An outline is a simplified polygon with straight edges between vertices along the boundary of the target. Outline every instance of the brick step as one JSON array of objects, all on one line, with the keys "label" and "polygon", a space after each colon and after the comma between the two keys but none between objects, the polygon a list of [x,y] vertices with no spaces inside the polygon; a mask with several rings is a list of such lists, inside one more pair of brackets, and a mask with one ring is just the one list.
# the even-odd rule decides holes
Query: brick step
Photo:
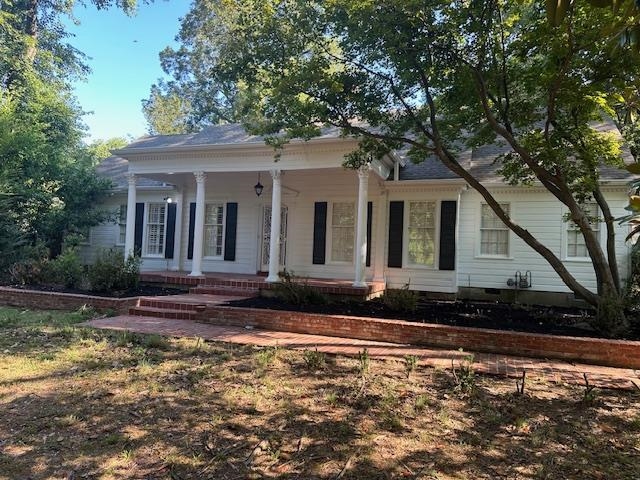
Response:
[{"label": "brick step", "polygon": [[132,307],[128,310],[130,315],[138,316],[155,317],[167,319],[190,320],[196,320],[196,311],[184,310],[171,309],[143,306],[138,306],[136,307]]},{"label": "brick step", "polygon": [[227,286],[199,286],[190,289],[190,294],[195,294],[218,295],[229,296],[250,297],[257,296],[260,291],[256,288],[243,288]]},{"label": "brick step", "polygon": [[212,287],[220,288],[220,287],[237,289],[244,290],[258,290],[265,287],[265,283],[262,281],[216,278],[210,278],[208,277],[195,288],[203,287],[207,288]]},{"label": "brick step", "polygon": [[140,298],[137,306],[144,307],[160,308],[166,310],[195,311],[204,306],[205,302],[200,303],[196,302],[182,301],[178,301],[170,296],[165,298],[161,297],[144,297]]}]

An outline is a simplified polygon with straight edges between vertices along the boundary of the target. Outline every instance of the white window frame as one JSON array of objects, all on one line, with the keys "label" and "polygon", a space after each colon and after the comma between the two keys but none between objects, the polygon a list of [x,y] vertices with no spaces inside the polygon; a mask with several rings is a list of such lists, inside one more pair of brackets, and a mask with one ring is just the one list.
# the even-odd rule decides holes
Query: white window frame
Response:
[{"label": "white window frame", "polygon": [[[574,224],[570,218],[567,220],[562,220],[562,260],[568,262],[576,262],[580,263],[587,262],[591,262],[591,259],[587,252],[587,256],[569,256],[569,231],[575,229],[580,230],[576,227],[572,227]],[[603,243],[603,232],[607,229],[603,228],[603,221],[597,221],[598,229],[596,232],[596,237],[601,246]],[[596,216],[599,220],[601,217],[601,211],[596,202],[589,202],[587,205],[595,207],[596,211]],[[563,206],[563,219],[569,213],[567,208]],[[578,238],[584,239],[581,233],[580,233]]]},{"label": "white window frame", "polygon": [[[328,202],[329,207],[327,214],[326,250],[326,258],[329,260],[325,263],[339,265],[353,265],[356,252],[356,231],[358,219],[357,218],[356,202],[348,199],[338,199]],[[333,239],[333,213],[335,204],[352,204],[354,216],[353,233],[353,254],[351,260],[346,261],[344,260],[334,260],[332,255]],[[340,229],[345,227],[336,227]]]},{"label": "white window frame", "polygon": [[[478,236],[476,244],[477,258],[492,259],[506,259],[510,260],[514,258],[511,256],[512,248],[512,232],[505,224],[503,229],[507,231],[507,250],[505,254],[498,254],[482,253],[482,234],[483,230],[498,230],[494,228],[486,228],[482,226],[482,210],[485,205],[489,208],[491,208],[487,203],[481,202],[478,207],[477,228]],[[507,214],[513,219],[514,213],[513,204],[509,201],[497,201],[502,207],[507,206],[508,210]]]},{"label": "white window frame", "polygon": [[[226,218],[227,212],[226,203],[222,201],[215,201],[214,200],[205,202],[205,222],[203,228],[203,259],[220,259],[224,257],[225,236]],[[206,224],[206,211],[207,207],[212,205],[222,207],[222,218],[221,222],[222,238],[220,245],[220,249],[221,251],[220,255],[206,255],[206,238],[207,226],[215,224]]]},{"label": "white window frame", "polygon": [[[153,258],[164,258],[165,253],[166,249],[167,237],[167,221],[168,213],[167,202],[157,201],[155,202],[146,202],[145,205],[144,224],[143,247],[144,253],[144,257]],[[150,208],[153,205],[163,205],[165,209],[164,218],[164,223],[162,251],[157,254],[150,254],[148,251],[148,243],[149,225],[148,223]]]},{"label": "white window frame", "polygon": [[[116,241],[116,246],[124,246],[126,239],[126,227],[127,221],[126,217],[128,208],[127,204],[121,204],[119,206],[117,223],[118,229]],[[124,238],[121,236],[124,230]],[[122,214],[124,209],[124,215]]]},{"label": "white window frame", "polygon": [[[407,208],[404,208],[403,231],[403,265],[408,268],[434,270],[438,268],[439,252],[440,222],[439,214],[440,210],[440,202],[434,199],[414,198],[403,200]],[[409,243],[410,215],[411,203],[425,203],[433,205],[433,264],[427,264],[411,263],[409,253]]]}]

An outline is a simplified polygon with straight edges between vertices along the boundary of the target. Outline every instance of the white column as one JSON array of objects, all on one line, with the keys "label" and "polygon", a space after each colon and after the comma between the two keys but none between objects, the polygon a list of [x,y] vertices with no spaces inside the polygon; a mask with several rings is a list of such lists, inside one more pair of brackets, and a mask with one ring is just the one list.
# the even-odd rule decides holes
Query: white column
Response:
[{"label": "white column", "polygon": [[271,220],[269,250],[269,273],[266,282],[278,282],[280,247],[281,211],[281,170],[271,170],[272,182]]},{"label": "white column", "polygon": [[366,286],[365,277],[367,242],[366,228],[367,224],[367,209],[368,187],[369,165],[365,165],[358,169],[359,186],[358,191],[357,216],[355,269],[355,278],[353,286],[360,287]]},{"label": "white column", "polygon": [[385,262],[387,223],[386,221],[387,215],[388,195],[386,192],[381,194],[377,203],[375,206],[376,214],[376,227],[374,237],[375,252],[375,256],[372,260],[374,269],[373,278],[373,282],[384,282],[385,280],[384,274]]},{"label": "white column", "polygon": [[137,253],[142,253],[140,252],[135,252],[135,224],[136,202],[136,179],[135,174],[129,173],[127,175],[128,186],[127,209],[126,223],[125,242],[125,247],[124,251],[125,259],[131,255]]},{"label": "white column", "polygon": [[177,192],[175,197],[176,207],[175,233],[174,240],[174,257],[170,269],[173,271],[179,271],[181,268],[181,253],[182,239],[183,217],[184,211],[183,207],[184,195],[182,189]]},{"label": "white column", "polygon": [[205,207],[205,188],[206,174],[202,172],[195,172],[194,174],[196,181],[196,205],[195,216],[194,239],[193,249],[192,270],[189,276],[202,276],[202,270],[203,245],[204,229]]}]

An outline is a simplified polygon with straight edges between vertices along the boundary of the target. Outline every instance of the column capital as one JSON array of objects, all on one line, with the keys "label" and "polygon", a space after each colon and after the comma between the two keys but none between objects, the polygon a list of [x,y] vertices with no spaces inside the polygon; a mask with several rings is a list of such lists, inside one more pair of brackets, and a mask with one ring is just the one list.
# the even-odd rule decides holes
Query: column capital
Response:
[{"label": "column capital", "polygon": [[371,165],[367,163],[367,164],[360,166],[357,170],[359,179],[367,179],[371,170]]},{"label": "column capital", "polygon": [[125,176],[126,176],[127,181],[129,186],[135,186],[136,184],[136,175],[133,173],[128,172]]},{"label": "column capital", "polygon": [[281,177],[283,173],[281,170],[277,169],[274,169],[269,171],[273,180],[280,180]]},{"label": "column capital", "polygon": [[196,183],[204,183],[206,179],[207,175],[202,171],[195,171],[194,174],[196,181]]}]

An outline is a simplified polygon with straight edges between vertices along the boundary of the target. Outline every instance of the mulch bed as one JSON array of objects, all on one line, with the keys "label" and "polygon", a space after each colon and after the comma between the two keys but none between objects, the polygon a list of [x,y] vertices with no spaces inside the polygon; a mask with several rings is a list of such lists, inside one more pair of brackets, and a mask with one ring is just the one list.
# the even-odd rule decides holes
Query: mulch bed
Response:
[{"label": "mulch bed", "polygon": [[[493,302],[443,301],[420,299],[416,311],[398,311],[388,308],[380,298],[367,301],[337,300],[324,304],[315,305],[311,304],[297,305],[285,302],[277,298],[255,297],[229,302],[229,305],[238,307],[295,311],[333,315],[341,315],[403,320],[415,322],[535,333],[584,337],[597,337],[601,336],[588,324],[593,312],[588,310],[530,305],[518,305]],[[628,339],[640,339],[640,332],[637,327]]]},{"label": "mulch bed", "polygon": [[67,293],[102,297],[113,298],[123,298],[141,296],[162,296],[182,294],[186,291],[183,289],[141,284],[137,288],[133,289],[100,292],[83,289],[68,288],[57,285],[9,285],[10,287],[25,290],[32,290],[46,292]]}]

